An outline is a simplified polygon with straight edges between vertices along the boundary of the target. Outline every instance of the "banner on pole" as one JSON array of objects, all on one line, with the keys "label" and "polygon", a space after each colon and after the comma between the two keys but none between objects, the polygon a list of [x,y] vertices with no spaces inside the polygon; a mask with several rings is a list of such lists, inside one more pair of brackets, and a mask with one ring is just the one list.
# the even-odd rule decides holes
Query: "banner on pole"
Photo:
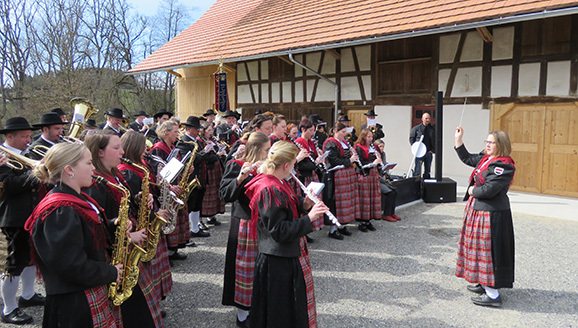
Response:
[{"label": "banner on pole", "polygon": [[224,113],[225,111],[229,109],[228,93],[227,86],[227,78],[225,72],[218,72],[214,74],[215,78],[215,97],[216,95],[215,104],[215,110],[220,113]]}]

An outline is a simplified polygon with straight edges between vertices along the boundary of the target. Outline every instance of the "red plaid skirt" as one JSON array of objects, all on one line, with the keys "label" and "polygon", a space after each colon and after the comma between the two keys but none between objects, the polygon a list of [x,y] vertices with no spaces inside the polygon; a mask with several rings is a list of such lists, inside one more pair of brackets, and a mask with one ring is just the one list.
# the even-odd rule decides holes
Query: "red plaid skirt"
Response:
[{"label": "red plaid skirt", "polygon": [[177,247],[185,247],[186,244],[191,237],[190,230],[190,226],[188,216],[188,210],[186,204],[183,209],[177,211],[177,219],[175,229],[171,234],[167,235],[167,241],[168,247],[176,248]]},{"label": "red plaid skirt", "polygon": [[115,307],[112,302],[108,297],[108,285],[90,288],[84,291],[91,311],[93,327],[98,328],[118,327],[122,327],[122,319],[120,313],[120,307]]},{"label": "red plaid skirt", "polygon": [[378,172],[373,167],[369,172],[368,176],[358,175],[359,187],[359,197],[361,212],[360,219],[368,221],[372,219],[376,219],[381,217],[381,192]]},{"label": "red plaid skirt", "polygon": [[216,162],[213,169],[207,170],[208,180],[205,192],[203,198],[201,213],[201,217],[211,217],[215,215],[225,213],[225,202],[219,198],[219,188],[223,173],[220,163]]},{"label": "red plaid skirt", "polygon": [[144,263],[145,267],[149,273],[155,289],[155,293],[160,298],[168,295],[172,289],[173,282],[168,256],[167,243],[164,235],[162,233],[159,240],[155,257],[147,263]]},{"label": "red plaid skirt", "polygon": [[252,294],[255,265],[255,260],[258,253],[258,249],[257,240],[251,239],[251,230],[250,220],[241,219],[239,226],[238,241],[235,267],[235,302],[243,306],[250,307]]},{"label": "red plaid skirt", "polygon": [[466,280],[471,283],[478,283],[487,286],[495,286],[494,270],[491,247],[492,242],[491,237],[491,231],[490,212],[475,210],[474,207],[475,199],[471,196],[466,205],[464,213],[463,225],[459,241],[455,275]]},{"label": "red plaid skirt", "polygon": [[141,289],[146,300],[147,304],[155,325],[155,327],[165,327],[161,316],[160,309],[160,296],[155,291],[155,287],[148,272],[144,267],[142,261],[139,265],[139,271],[138,284]]},{"label": "red plaid skirt", "polygon": [[347,224],[361,217],[361,213],[359,200],[358,181],[357,175],[353,167],[347,167],[338,170],[334,173],[335,193],[335,197],[336,213],[334,213],[340,224]]},{"label": "red plaid skirt", "polygon": [[301,253],[299,257],[299,261],[303,272],[306,288],[307,303],[307,307],[309,322],[309,327],[312,328],[317,327],[315,298],[314,285],[312,273],[312,269],[310,261],[308,254],[308,248],[307,243],[305,237],[300,237],[300,247]]}]

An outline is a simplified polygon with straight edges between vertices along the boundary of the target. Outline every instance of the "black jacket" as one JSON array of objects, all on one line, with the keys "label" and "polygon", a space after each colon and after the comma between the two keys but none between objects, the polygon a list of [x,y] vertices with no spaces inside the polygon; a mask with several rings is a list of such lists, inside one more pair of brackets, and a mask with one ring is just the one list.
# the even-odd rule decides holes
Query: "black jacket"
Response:
[{"label": "black jacket", "polygon": [[[107,284],[116,280],[117,274],[116,268],[107,263],[105,248],[97,251],[90,224],[76,213],[72,207],[63,206],[55,210],[43,220],[37,219],[32,231],[32,238],[39,258],[38,265],[43,277],[47,294],[51,295],[69,293]],[[55,186],[52,192],[69,194],[82,197],[66,185]]]},{"label": "black jacket", "polygon": [[[486,170],[481,172],[470,182],[469,186],[475,185],[476,181],[479,186],[474,188],[472,196],[476,198],[474,206],[474,210],[495,211],[506,210],[510,209],[509,199],[507,193],[515,171],[515,167],[510,164],[497,160],[490,163]],[[464,145],[455,149],[461,161],[467,165],[477,167],[484,155],[482,154],[473,154],[469,153]],[[484,183],[480,185],[480,178],[485,179]],[[469,198],[467,191],[464,200]]]},{"label": "black jacket", "polygon": [[[374,140],[380,139],[385,137],[385,133],[383,131],[383,127],[381,124],[377,123],[376,124],[376,132],[374,136]],[[361,125],[361,130],[366,129],[367,127],[367,123]]]},{"label": "black jacket", "polygon": [[[40,137],[30,144],[27,150],[26,156],[32,159],[37,160],[42,160],[43,156],[39,155],[32,151],[34,147],[39,145],[45,147],[50,148],[54,145],[45,140],[41,137]],[[44,149],[40,149],[40,151],[44,151]]]},{"label": "black jacket", "polygon": [[14,170],[3,164],[0,168],[0,181],[3,185],[3,190],[0,197],[0,228],[12,227],[19,228],[23,228],[25,222],[39,202],[39,191],[38,193],[39,184],[38,180],[31,174],[31,170],[24,167],[24,170]]},{"label": "black jacket", "polygon": [[140,130],[143,126],[143,124],[139,124],[138,122],[134,121],[128,125],[128,128],[132,129],[137,132],[140,132]]},{"label": "black jacket", "polygon": [[251,220],[251,211],[249,205],[250,200],[245,194],[245,185],[254,177],[250,176],[241,183],[242,184],[237,185],[237,178],[242,169],[236,161],[231,161],[226,166],[220,184],[219,191],[219,195],[222,200],[226,202],[233,202],[231,213],[232,216],[247,220]]},{"label": "black jacket", "polygon": [[430,151],[435,153],[435,128],[430,124],[426,126],[422,123],[420,123],[412,128],[409,139],[410,144],[412,144],[420,139],[423,134],[424,136],[423,142],[426,147],[428,152]]}]

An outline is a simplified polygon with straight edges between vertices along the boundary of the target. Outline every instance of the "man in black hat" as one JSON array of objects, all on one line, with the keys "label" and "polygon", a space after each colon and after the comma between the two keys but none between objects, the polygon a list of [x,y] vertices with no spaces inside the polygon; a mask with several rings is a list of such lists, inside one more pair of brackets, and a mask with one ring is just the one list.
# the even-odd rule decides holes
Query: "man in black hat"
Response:
[{"label": "man in black hat", "polygon": [[202,116],[205,118],[206,122],[210,123],[214,128],[215,126],[215,120],[216,114],[214,110],[212,109],[207,109],[207,110]]},{"label": "man in black hat", "polygon": [[35,160],[40,160],[44,157],[43,153],[49,148],[60,141],[63,134],[64,126],[68,122],[63,122],[60,116],[54,112],[43,113],[39,124],[34,124],[33,128],[42,130],[40,137],[35,140],[28,148],[27,156]]},{"label": "man in black hat", "polygon": [[154,144],[159,141],[160,141],[156,132],[157,127],[164,122],[169,120],[173,115],[172,113],[165,110],[166,109],[161,109],[158,111],[152,116],[156,119],[156,124],[149,128],[148,129],[145,133],[145,135],[149,141],[153,144]]},{"label": "man in black hat", "polygon": [[200,222],[200,214],[207,181],[202,174],[202,166],[203,158],[210,146],[202,148],[203,146],[198,139],[199,130],[201,127],[198,117],[193,116],[189,116],[184,124],[186,128],[185,133],[175,147],[180,151],[181,159],[189,151],[193,152],[196,144],[199,147],[193,162],[194,170],[190,175],[189,182],[196,178],[201,182],[200,186],[194,189],[191,193],[187,201],[187,205],[189,212],[189,218],[191,233],[191,237],[209,237],[210,233],[201,230],[199,226]]},{"label": "man in black hat", "polygon": [[315,143],[317,148],[321,150],[325,141],[327,138],[327,134],[321,131],[318,127],[321,125],[326,124],[326,123],[322,121],[322,120],[318,114],[313,114],[309,116],[309,120],[312,122],[315,127],[315,133],[313,137],[311,138],[313,139]]},{"label": "man in black hat", "polygon": [[84,125],[84,130],[92,130],[97,129],[97,125],[95,119],[87,119]]},{"label": "man in black hat", "polygon": [[[1,322],[16,324],[26,324],[32,322],[33,318],[19,309],[24,307],[44,305],[44,297],[34,292],[34,287],[36,276],[36,267],[30,265],[30,235],[24,228],[25,222],[39,201],[38,182],[31,174],[31,169],[25,165],[20,169],[15,169],[3,164],[0,168],[0,181],[3,185],[3,191],[0,197],[0,227],[7,240],[8,246],[5,268],[5,273],[1,280],[2,296],[4,307],[0,316]],[[12,117],[7,120],[4,129],[0,129],[0,134],[6,134],[6,139],[2,146],[12,153],[21,156],[25,151],[31,139],[32,131],[38,128],[32,127],[24,117]],[[16,296],[20,280],[22,283],[22,295],[16,302]]]},{"label": "man in black hat", "polygon": [[122,109],[118,108],[112,108],[104,114],[107,116],[107,121],[103,129],[104,130],[108,130],[112,131],[121,137],[125,130],[122,126],[123,120],[128,118],[123,114]]},{"label": "man in black hat", "polygon": [[237,117],[234,111],[228,110],[221,116],[225,119],[225,123],[220,124],[216,129],[216,134],[220,140],[225,140],[228,144],[232,146],[241,136],[241,131],[240,127],[237,123]]},{"label": "man in black hat", "polygon": [[361,128],[362,130],[368,128],[366,129],[370,129],[374,130],[371,127],[373,126],[375,130],[374,135],[374,140],[380,139],[385,137],[385,133],[383,131],[383,126],[380,124],[376,122],[376,116],[379,116],[375,113],[374,109],[369,109],[368,112],[364,114],[366,117],[367,123],[362,125]]},{"label": "man in black hat", "polygon": [[141,110],[135,114],[135,120],[131,123],[130,123],[128,127],[133,130],[139,132],[144,133],[148,128],[143,122],[144,118],[148,117],[148,116],[145,111]]},{"label": "man in black hat", "polygon": [[350,123],[351,121],[346,114],[342,114],[341,117],[338,118],[338,122],[340,122],[344,124],[347,128],[347,133],[346,138],[348,142],[349,142],[352,146],[357,139],[357,137],[355,127],[351,127],[351,130],[350,127]]},{"label": "man in black hat", "polygon": [[67,123],[68,122],[67,115],[69,113],[63,112],[65,111],[61,108],[55,108],[50,111],[58,114],[63,122]]}]

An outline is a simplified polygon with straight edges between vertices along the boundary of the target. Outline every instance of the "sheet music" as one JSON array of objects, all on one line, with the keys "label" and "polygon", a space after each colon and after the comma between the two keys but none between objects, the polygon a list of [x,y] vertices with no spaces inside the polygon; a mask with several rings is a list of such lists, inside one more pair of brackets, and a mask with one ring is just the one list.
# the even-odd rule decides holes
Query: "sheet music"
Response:
[{"label": "sheet music", "polygon": [[171,184],[176,177],[179,173],[180,173],[184,166],[177,158],[172,158],[163,168],[160,172],[161,177],[167,181],[171,182]]}]

